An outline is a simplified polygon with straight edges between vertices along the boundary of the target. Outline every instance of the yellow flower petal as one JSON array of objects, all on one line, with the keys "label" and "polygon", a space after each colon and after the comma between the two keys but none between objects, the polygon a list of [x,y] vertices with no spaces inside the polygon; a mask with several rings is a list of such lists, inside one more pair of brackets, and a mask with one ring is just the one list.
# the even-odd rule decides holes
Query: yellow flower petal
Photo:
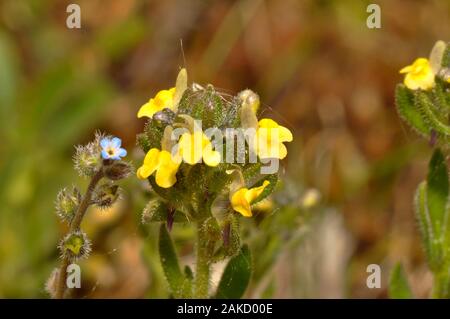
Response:
[{"label": "yellow flower petal", "polygon": [[201,160],[202,156],[203,140],[203,132],[194,132],[194,134],[188,133],[183,133],[179,141],[180,152],[184,161],[189,164],[193,165],[197,163]]},{"label": "yellow flower petal", "polygon": [[279,126],[278,123],[271,119],[266,118],[262,118],[259,122],[258,121],[259,127],[266,128],[275,128]]},{"label": "yellow flower petal", "polygon": [[248,190],[247,188],[242,188],[236,192],[232,195],[231,202],[233,209],[241,214],[245,217],[250,217],[253,215],[252,214],[249,202],[246,200],[245,195]]},{"label": "yellow flower petal", "polygon": [[139,167],[136,173],[137,177],[140,179],[144,180],[150,176],[153,172],[154,171],[149,170],[148,167],[144,166]]},{"label": "yellow flower petal", "polygon": [[293,136],[290,130],[285,127],[281,126],[278,127],[279,135],[279,141],[282,142],[290,142],[293,140]]},{"label": "yellow flower petal", "polygon": [[249,189],[245,194],[245,197],[249,204],[251,204],[264,190],[270,183],[269,181],[265,180],[261,186]]},{"label": "yellow flower petal", "polygon": [[213,150],[212,148],[212,144],[210,143],[204,147],[203,150],[203,160],[207,166],[214,167],[218,165],[219,165],[220,161],[221,161],[221,157],[219,152]]},{"label": "yellow flower petal", "polygon": [[156,169],[159,161],[160,150],[156,148],[151,148],[147,153],[144,159],[144,165],[147,166],[151,167],[152,170]]},{"label": "yellow flower petal", "polygon": [[407,66],[400,70],[400,73],[406,73],[404,80],[405,86],[412,90],[422,89],[423,90],[428,90],[434,87],[435,83],[435,75],[428,59],[424,58],[419,58],[414,61],[413,65]]},{"label": "yellow flower petal", "polygon": [[412,68],[412,66],[410,65],[408,66],[407,66],[403,68],[398,72],[401,74],[407,73],[411,72]]},{"label": "yellow flower petal", "polygon": [[158,149],[154,148],[147,152],[146,156],[145,156],[143,165],[137,170],[137,177],[140,179],[145,179],[149,177],[158,167],[159,163],[159,158],[160,152]]},{"label": "yellow flower petal", "polygon": [[144,117],[152,117],[155,113],[160,111],[166,108],[172,109],[174,106],[175,88],[172,88],[168,90],[162,90],[157,93],[155,97],[151,99],[145,104],[141,107],[137,114],[138,118]]},{"label": "yellow flower petal", "polygon": [[164,188],[168,188],[174,185],[177,181],[176,176],[177,171],[180,164],[173,160],[170,152],[164,150],[160,152],[159,159],[159,166],[156,173],[156,181],[157,185]]},{"label": "yellow flower petal", "polygon": [[245,188],[240,189],[231,196],[231,202],[233,209],[241,214],[245,217],[251,217],[252,215],[251,208],[251,204],[264,190],[270,183],[269,181],[265,180],[261,186],[249,189]]},{"label": "yellow flower petal", "polygon": [[279,145],[278,152],[277,151],[278,157],[276,158],[283,159],[287,156],[287,149],[285,145],[280,143]]}]

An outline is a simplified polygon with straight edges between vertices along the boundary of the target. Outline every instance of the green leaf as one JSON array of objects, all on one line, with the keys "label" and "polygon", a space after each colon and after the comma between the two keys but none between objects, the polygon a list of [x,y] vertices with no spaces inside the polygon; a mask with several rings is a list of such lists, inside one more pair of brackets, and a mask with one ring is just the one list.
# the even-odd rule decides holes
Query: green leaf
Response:
[{"label": "green leaf", "polygon": [[447,204],[449,188],[448,173],[446,161],[444,156],[441,151],[437,149],[430,160],[427,181],[420,184],[416,192],[415,201],[415,210],[417,219],[420,227],[421,235],[427,258],[430,267],[434,272],[444,270],[448,261],[450,254],[448,244],[450,241],[450,222],[448,216],[448,209]]},{"label": "green leaf", "polygon": [[422,241],[427,258],[430,265],[434,264],[433,262],[434,258],[432,257],[431,238],[433,235],[433,231],[431,226],[429,214],[427,204],[427,187],[426,182],[421,182],[417,188],[414,202],[416,218],[418,222]]},{"label": "green leaf", "polygon": [[272,175],[268,175],[253,185],[252,188],[255,187],[262,185],[264,181],[268,180],[271,183],[265,187],[263,191],[252,203],[252,205],[253,205],[268,197],[274,190],[277,184],[278,180],[278,174],[270,174]]},{"label": "green leaf", "polygon": [[398,262],[392,271],[389,283],[389,287],[388,291],[390,299],[412,299],[413,295],[410,288],[402,265]]},{"label": "green leaf", "polygon": [[[169,211],[173,210],[176,208],[171,208],[168,204],[158,199],[153,199],[148,202],[145,208],[143,213],[142,218],[143,223],[156,222],[166,222],[167,220]],[[185,214],[177,210],[174,211],[173,222],[187,222],[188,220]]]},{"label": "green leaf", "polygon": [[216,298],[231,299],[236,299],[241,298],[244,294],[246,290],[250,280],[252,270],[251,261],[251,255],[248,246],[244,245],[241,249],[240,253],[236,256],[230,259],[225,269],[217,289]]},{"label": "green leaf", "polygon": [[441,151],[438,148],[434,153],[429,164],[429,170],[427,180],[427,202],[431,220],[435,233],[439,236],[445,232],[447,227],[446,223],[447,219],[447,201],[449,190],[449,184],[447,168],[445,157]]},{"label": "green leaf", "polygon": [[419,90],[414,92],[414,102],[415,106],[421,114],[423,119],[427,126],[429,131],[433,130],[443,135],[450,135],[450,127],[442,121],[441,114],[437,113],[436,107],[430,97],[427,93]]},{"label": "green leaf", "polygon": [[166,228],[165,224],[162,224],[160,228],[159,241],[159,250],[160,258],[164,273],[169,284],[170,289],[175,298],[179,298],[183,293],[184,289],[184,281],[185,279],[180,268],[178,260],[175,249],[172,242],[171,238]]},{"label": "green leaf", "polygon": [[419,133],[423,135],[428,136],[430,131],[427,125],[423,119],[421,114],[419,110],[415,107],[414,100],[414,96],[411,90],[407,89],[403,84],[399,84],[396,88],[395,97],[397,110],[401,118],[405,121],[414,129]]},{"label": "green leaf", "polygon": [[182,295],[183,293],[182,298],[192,298],[192,293],[194,276],[192,271],[190,267],[186,265],[184,269],[185,278],[183,284]]}]

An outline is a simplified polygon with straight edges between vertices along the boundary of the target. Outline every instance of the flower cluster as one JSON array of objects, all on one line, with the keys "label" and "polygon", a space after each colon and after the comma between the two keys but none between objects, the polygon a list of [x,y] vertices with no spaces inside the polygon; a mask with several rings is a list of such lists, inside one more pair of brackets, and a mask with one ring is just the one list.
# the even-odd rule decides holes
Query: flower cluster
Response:
[{"label": "flower cluster", "polygon": [[[132,168],[130,164],[121,160],[127,153],[125,149],[121,148],[121,140],[116,137],[110,137],[97,133],[94,141],[82,146],[76,147],[76,153],[74,157],[75,168],[81,176],[90,178],[90,182],[84,196],[77,187],[65,188],[58,193],[55,205],[57,215],[68,224],[69,230],[58,246],[63,261],[60,269],[55,269],[47,282],[46,289],[53,298],[64,298],[66,289],[66,267],[71,263],[81,259],[87,258],[91,250],[91,243],[86,234],[80,228],[83,218],[89,206],[94,205],[104,209],[109,207],[115,203],[119,196],[119,186],[114,183],[124,178],[131,174]],[[100,181],[105,178],[109,181],[99,185]]]},{"label": "flower cluster", "polygon": [[[282,159],[286,157],[288,151],[283,143],[292,141],[293,137],[289,129],[280,125],[272,119],[264,118],[258,121],[257,114],[260,103],[258,95],[252,91],[247,89],[238,94],[234,99],[226,100],[210,86],[204,88],[196,84],[188,89],[186,69],[182,69],[177,77],[176,87],[161,91],[138,110],[138,117],[149,117],[145,132],[138,137],[140,144],[146,153],[142,166],[137,171],[137,177],[141,179],[147,179],[155,173],[155,178],[150,180],[156,187],[165,189],[176,186],[178,179],[182,176],[186,179],[191,177],[186,175],[189,167],[202,163],[211,168],[210,174],[219,175],[229,169],[237,169],[242,174],[251,167],[261,165],[261,162],[256,161],[250,164],[248,157],[253,153],[257,155],[260,160],[266,160],[271,158]],[[231,156],[234,161],[238,157],[244,157],[244,161],[238,163],[230,162],[224,163],[223,149],[226,143],[227,135],[225,131],[230,128],[238,128],[250,130],[255,133],[246,141],[248,148],[243,150],[231,149],[241,154]],[[247,205],[242,205],[244,198],[240,195],[245,193],[254,194],[260,193],[270,182],[262,178],[261,185],[249,190],[246,185],[247,181],[242,178],[240,186],[230,197],[230,203],[234,210],[247,217],[251,216],[249,201]],[[213,128],[217,129],[220,134],[224,132],[222,139],[212,139],[206,131]],[[171,114],[171,121],[162,121],[162,111]],[[199,121],[207,125],[206,130],[195,125]],[[184,132],[178,135],[174,134],[175,130],[181,128]],[[222,179],[230,181],[224,173]],[[206,181],[213,183],[217,181],[217,175],[214,180]],[[194,176],[200,180],[205,180],[199,176]]]},{"label": "flower cluster", "polygon": [[206,297],[209,293],[209,268],[211,263],[236,254],[247,255],[246,250],[241,246],[237,216],[252,217],[252,207],[268,197],[277,185],[279,160],[286,157],[287,149],[285,143],[293,140],[293,136],[289,129],[268,118],[258,119],[260,100],[257,94],[247,89],[232,97],[221,95],[211,84],[204,87],[197,84],[188,85],[186,69],[179,71],[175,87],[159,92],[139,109],[137,116],[147,118],[144,132],[138,135],[137,140],[145,155],[142,164],[136,172],[138,178],[149,182],[157,197],[151,199],[143,213],[142,222],[166,222],[169,230],[173,223],[190,221],[197,226],[197,266],[194,282],[188,275],[175,278],[166,262],[174,256],[165,228],[160,229],[160,256],[174,297]]},{"label": "flower cluster", "polygon": [[400,73],[405,74],[403,84],[398,85],[396,91],[396,103],[397,109],[401,117],[414,129],[423,136],[429,139],[431,144],[435,144],[438,141],[447,141],[450,136],[450,95],[449,91],[450,77],[450,45],[442,41],[437,41],[430,54],[429,58],[418,58],[412,64],[401,69]]}]

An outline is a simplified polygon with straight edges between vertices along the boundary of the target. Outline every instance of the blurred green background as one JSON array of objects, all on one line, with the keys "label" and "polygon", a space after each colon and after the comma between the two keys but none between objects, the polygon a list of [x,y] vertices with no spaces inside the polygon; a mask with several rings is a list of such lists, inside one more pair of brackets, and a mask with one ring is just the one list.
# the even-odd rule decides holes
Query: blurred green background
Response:
[{"label": "blurred green background", "polygon": [[[279,207],[270,218],[282,213],[291,214],[305,189],[316,188],[321,194],[320,218],[302,225],[310,231],[294,245],[278,249],[274,263],[260,281],[270,284],[251,287],[247,297],[351,297],[384,298],[390,269],[395,261],[404,261],[415,294],[426,297],[431,285],[430,276],[425,265],[414,221],[411,204],[415,188],[425,175],[430,148],[402,124],[394,109],[393,94],[395,84],[402,80],[398,70],[420,56],[426,56],[436,40],[450,40],[450,2],[440,0],[418,1],[376,1],[382,10],[382,29],[368,29],[366,7],[372,1],[292,0],[189,1],[89,0],[80,1],[20,0],[1,0],[0,10],[0,297],[45,297],[44,284],[52,269],[58,265],[57,243],[64,230],[53,210],[55,196],[60,188],[71,183],[86,185],[74,172],[71,159],[75,145],[91,140],[96,129],[121,137],[137,167],[143,157],[135,148],[135,135],[142,130],[144,121],[136,118],[137,109],[159,90],[171,86],[179,68],[186,67],[191,80],[201,84],[212,83],[224,93],[236,93],[248,87],[260,94],[266,113],[295,132],[294,142],[289,145],[289,155],[283,166],[284,183]],[[94,244],[92,257],[83,263],[83,287],[79,297],[167,297],[156,254],[156,228],[140,225],[140,214],[147,199],[148,189],[132,177],[124,185],[124,200],[108,212],[90,211],[83,225]],[[191,228],[175,225],[177,247],[188,263],[192,257]],[[366,266],[372,262],[382,265],[382,289],[368,289],[366,285]],[[71,2],[81,6],[82,29],[68,29],[66,7]],[[249,228],[267,240],[267,234],[257,232],[257,222],[245,220]],[[281,226],[270,231],[278,237],[287,231]],[[257,244],[260,238],[250,236],[256,250],[268,248]]]}]

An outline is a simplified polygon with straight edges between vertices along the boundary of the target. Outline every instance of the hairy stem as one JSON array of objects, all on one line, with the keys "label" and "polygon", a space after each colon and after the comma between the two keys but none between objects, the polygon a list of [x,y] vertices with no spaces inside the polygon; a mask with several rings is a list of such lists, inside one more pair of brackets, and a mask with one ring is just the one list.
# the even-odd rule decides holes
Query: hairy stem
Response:
[{"label": "hairy stem", "polygon": [[[101,167],[92,177],[82,201],[79,206],[71,223],[69,232],[73,232],[79,230],[81,223],[86,212],[90,204],[92,199],[92,195],[98,182],[102,179],[103,175],[103,170]],[[66,284],[67,274],[66,270],[70,263],[69,257],[64,257],[62,261],[61,266],[59,271],[57,287],[55,298],[60,299],[64,298],[64,294],[66,289]]]},{"label": "hairy stem", "polygon": [[204,228],[202,222],[197,222],[197,249],[196,272],[194,286],[194,298],[207,298],[209,289],[210,262],[208,255],[208,241],[207,234]]}]

